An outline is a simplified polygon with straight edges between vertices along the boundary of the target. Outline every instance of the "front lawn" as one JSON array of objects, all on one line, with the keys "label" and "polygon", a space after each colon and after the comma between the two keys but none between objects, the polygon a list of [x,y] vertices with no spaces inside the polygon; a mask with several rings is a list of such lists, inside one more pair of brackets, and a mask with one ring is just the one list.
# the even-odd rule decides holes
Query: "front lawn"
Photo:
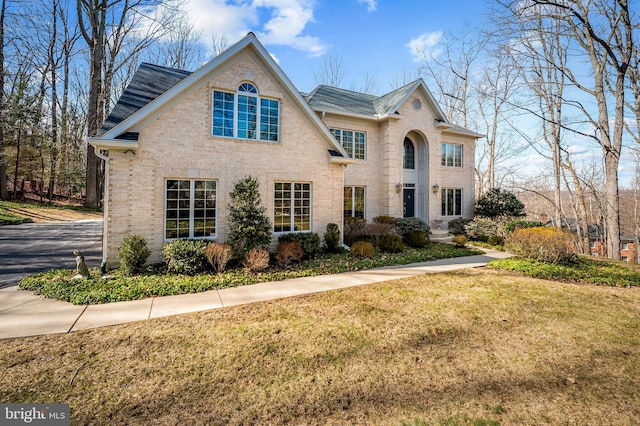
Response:
[{"label": "front lawn", "polygon": [[0,341],[0,400],[16,403],[57,402],[70,404],[71,424],[147,425],[152,424],[219,425],[511,425],[640,425],[640,289],[599,286],[580,286],[519,276],[493,269],[477,268],[445,274],[430,274],[358,287],[72,333]]},{"label": "front lawn", "polygon": [[73,279],[76,271],[64,270],[55,270],[34,275],[23,279],[19,284],[20,288],[33,291],[37,294],[70,302],[76,304],[95,304],[197,292],[286,279],[354,271],[385,266],[409,264],[440,259],[482,254],[480,251],[466,248],[457,248],[449,244],[433,243],[423,249],[406,248],[403,252],[395,254],[381,253],[370,259],[353,258],[349,254],[325,255],[317,259],[302,262],[289,268],[272,267],[265,271],[257,273],[251,273],[243,268],[234,269],[218,274],[207,273],[193,276],[170,274],[165,274],[159,264],[139,275],[131,277],[120,274],[118,270],[113,271],[110,278],[104,279],[100,277],[96,270],[92,271],[93,277],[89,279]]},{"label": "front lawn", "polygon": [[491,261],[488,265],[491,268],[519,272],[532,277],[574,283],[605,285],[627,287],[640,286],[640,270],[636,267],[627,263],[608,261],[580,255],[574,262],[568,263],[553,264],[530,260],[521,259],[516,257]]}]

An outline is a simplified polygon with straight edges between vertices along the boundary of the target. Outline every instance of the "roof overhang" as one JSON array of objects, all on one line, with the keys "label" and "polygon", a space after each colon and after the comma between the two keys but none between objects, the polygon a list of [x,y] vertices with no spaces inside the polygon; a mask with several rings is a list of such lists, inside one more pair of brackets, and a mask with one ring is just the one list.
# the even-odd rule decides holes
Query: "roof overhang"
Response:
[{"label": "roof overhang", "polygon": [[121,151],[125,151],[130,150],[134,151],[138,149],[138,142],[130,140],[123,140],[106,138],[102,138],[88,137],[87,142],[97,150]]},{"label": "roof overhang", "polygon": [[327,109],[317,109],[315,111],[323,116],[327,114],[337,115],[342,117],[346,117],[379,122],[389,120],[399,120],[403,117],[398,114],[380,114],[372,115],[353,113],[349,113],[342,111]]},{"label": "roof overhang", "polygon": [[486,135],[475,132],[452,124],[448,122],[444,122],[442,121],[436,120],[436,128],[440,130],[444,133],[463,136],[472,137],[477,139],[485,137]]}]

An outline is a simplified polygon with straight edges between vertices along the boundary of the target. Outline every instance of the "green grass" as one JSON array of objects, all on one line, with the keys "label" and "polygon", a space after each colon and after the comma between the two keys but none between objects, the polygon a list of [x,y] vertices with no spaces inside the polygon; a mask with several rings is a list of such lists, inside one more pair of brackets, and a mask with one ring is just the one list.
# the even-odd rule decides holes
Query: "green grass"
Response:
[{"label": "green grass", "polygon": [[530,278],[487,268],[475,268],[443,274],[431,274],[351,288],[58,335],[0,340],[0,401],[22,403],[55,401],[70,404],[71,424],[147,425],[152,424],[222,425],[479,425],[640,425],[640,288],[574,285]]},{"label": "green grass", "polygon": [[386,266],[408,264],[433,260],[480,254],[477,250],[456,248],[448,244],[434,243],[423,249],[406,248],[403,252],[395,254],[381,253],[370,259],[356,259],[345,253],[336,255],[326,255],[285,268],[271,267],[265,271],[253,274],[243,268],[236,268],[219,274],[205,273],[193,276],[170,274],[165,273],[159,265],[149,268],[139,275],[131,277],[121,275],[117,269],[110,274],[112,278],[102,279],[94,269],[91,279],[73,279],[76,271],[64,270],[55,270],[26,277],[19,284],[20,288],[33,291],[37,294],[77,304],[95,304],[140,299],[150,297],[200,292],[210,290],[286,279],[362,270]]},{"label": "green grass", "polygon": [[23,216],[18,215],[8,210],[10,208],[24,208],[24,203],[20,203],[5,201],[0,201],[0,225],[13,225],[32,222],[32,220]]},{"label": "green grass", "polygon": [[522,273],[532,277],[566,282],[627,287],[640,286],[640,271],[624,263],[615,262],[586,257],[579,257],[574,263],[558,264],[553,264],[530,260],[513,257],[511,258],[491,261],[488,266],[492,268]]}]

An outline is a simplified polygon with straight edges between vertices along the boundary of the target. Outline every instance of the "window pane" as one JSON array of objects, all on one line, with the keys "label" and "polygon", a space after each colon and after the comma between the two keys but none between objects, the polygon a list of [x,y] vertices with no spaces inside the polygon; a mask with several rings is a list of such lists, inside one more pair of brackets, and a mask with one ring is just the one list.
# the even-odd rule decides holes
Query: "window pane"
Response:
[{"label": "window pane", "polygon": [[248,96],[238,95],[238,116],[237,120],[238,130],[238,138],[251,139],[256,139],[257,121],[257,98]]},{"label": "window pane", "polygon": [[353,217],[353,196],[352,198],[353,191],[353,187],[344,187],[344,199],[343,216],[344,218]]},{"label": "window pane", "polygon": [[456,215],[461,215],[462,194],[462,189],[455,189],[454,192],[455,192],[454,197],[454,210],[453,214]]},{"label": "window pane", "polygon": [[441,144],[441,164],[442,166],[446,166],[446,144]]},{"label": "window pane", "polygon": [[415,169],[415,149],[413,143],[409,138],[405,138],[404,142],[403,151],[403,167],[406,169]]},{"label": "window pane", "polygon": [[205,237],[215,236],[216,231],[215,225],[216,209],[216,181],[168,180],[166,180],[165,231],[165,239],[182,238]]},{"label": "window pane", "polygon": [[460,145],[455,145],[455,153],[454,166],[457,167],[462,167],[462,146]]},{"label": "window pane", "polygon": [[355,132],[354,145],[354,158],[364,160],[366,153],[366,137],[365,133],[361,132]]},{"label": "window pane", "polygon": [[342,138],[341,142],[344,148],[351,157],[353,157],[353,132],[344,130],[342,132]]},{"label": "window pane", "polygon": [[262,140],[276,142],[278,141],[279,113],[279,102],[275,100],[261,99],[260,132],[260,139]]},{"label": "window pane", "polygon": [[291,220],[291,184],[287,183],[275,182],[274,223],[274,232],[290,232],[292,227]]},{"label": "window pane", "polygon": [[234,107],[234,94],[217,91],[214,91],[213,114],[213,128],[212,132],[214,136],[218,136],[233,137]]},{"label": "window pane", "polygon": [[354,187],[354,202],[353,213],[354,217],[364,218],[365,208],[365,187]]}]

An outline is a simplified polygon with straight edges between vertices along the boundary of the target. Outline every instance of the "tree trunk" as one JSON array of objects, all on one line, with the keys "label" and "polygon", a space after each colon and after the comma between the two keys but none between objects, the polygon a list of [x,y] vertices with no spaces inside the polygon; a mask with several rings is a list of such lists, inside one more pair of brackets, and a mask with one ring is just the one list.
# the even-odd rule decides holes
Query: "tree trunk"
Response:
[{"label": "tree trunk", "polygon": [[[2,0],[0,7],[0,124],[5,124],[4,123],[4,89],[5,72],[4,67],[4,27],[6,7],[6,0]],[[6,158],[4,140],[4,126],[0,125],[0,200],[8,200],[9,196],[7,184],[7,175]]]}]

